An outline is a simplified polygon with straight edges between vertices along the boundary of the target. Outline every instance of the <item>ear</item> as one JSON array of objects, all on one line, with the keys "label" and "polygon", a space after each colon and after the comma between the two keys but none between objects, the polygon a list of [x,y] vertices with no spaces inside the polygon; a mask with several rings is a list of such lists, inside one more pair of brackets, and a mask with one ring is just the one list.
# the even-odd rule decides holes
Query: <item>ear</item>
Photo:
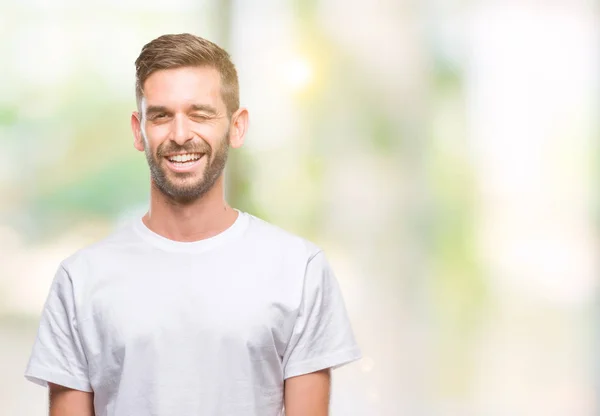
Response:
[{"label": "ear", "polygon": [[247,108],[240,108],[232,115],[229,136],[229,143],[232,148],[238,148],[242,146],[244,142],[246,133],[248,128],[249,120],[249,116]]},{"label": "ear", "polygon": [[134,137],[134,147],[139,151],[145,151],[145,146],[144,141],[141,130],[141,115],[137,112],[133,112],[131,116],[131,126]]}]

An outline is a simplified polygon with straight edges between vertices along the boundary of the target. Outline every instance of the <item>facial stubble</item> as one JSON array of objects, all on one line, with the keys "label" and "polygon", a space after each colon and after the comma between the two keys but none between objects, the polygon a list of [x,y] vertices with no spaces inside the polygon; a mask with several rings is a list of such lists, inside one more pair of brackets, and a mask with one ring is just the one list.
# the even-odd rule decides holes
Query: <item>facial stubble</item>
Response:
[{"label": "facial stubble", "polygon": [[[189,142],[181,146],[171,141],[166,141],[157,148],[155,156],[152,152],[144,135],[145,154],[148,163],[153,184],[163,195],[175,202],[185,204],[196,201],[212,189],[225,168],[229,149],[229,129],[220,142],[213,155],[213,149],[205,141]],[[194,173],[189,172],[169,172],[175,180],[170,178],[165,165],[164,155],[169,153],[202,153],[206,163],[201,177],[192,182]],[[183,183],[179,179],[189,179]]]}]

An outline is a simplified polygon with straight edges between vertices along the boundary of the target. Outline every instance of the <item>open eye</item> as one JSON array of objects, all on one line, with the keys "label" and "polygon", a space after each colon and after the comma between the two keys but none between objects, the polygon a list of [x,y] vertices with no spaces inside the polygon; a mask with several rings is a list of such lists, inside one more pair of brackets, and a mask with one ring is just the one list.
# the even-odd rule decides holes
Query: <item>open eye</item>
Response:
[{"label": "open eye", "polygon": [[150,121],[157,122],[163,121],[167,119],[168,115],[167,113],[155,113],[150,115],[149,114],[148,118]]}]

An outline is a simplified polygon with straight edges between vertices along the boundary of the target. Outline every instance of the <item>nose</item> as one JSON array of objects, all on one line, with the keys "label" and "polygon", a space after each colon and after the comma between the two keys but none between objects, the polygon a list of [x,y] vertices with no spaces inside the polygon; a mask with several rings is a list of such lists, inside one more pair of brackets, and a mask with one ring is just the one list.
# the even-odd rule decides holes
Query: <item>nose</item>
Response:
[{"label": "nose", "polygon": [[185,116],[179,114],[174,117],[173,123],[172,140],[176,142],[178,145],[182,145],[189,140],[193,139],[193,136],[188,124]]}]

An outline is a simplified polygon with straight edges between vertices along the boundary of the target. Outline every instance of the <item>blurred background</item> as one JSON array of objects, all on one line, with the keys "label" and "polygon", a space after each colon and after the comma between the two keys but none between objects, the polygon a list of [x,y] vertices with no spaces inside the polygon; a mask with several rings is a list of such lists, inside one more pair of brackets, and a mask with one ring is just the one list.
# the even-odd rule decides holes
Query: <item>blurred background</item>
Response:
[{"label": "blurred background", "polygon": [[109,234],[119,224],[145,212],[149,193],[146,158],[133,148],[128,118],[134,107],[134,61],[145,43],[162,34],[190,32],[213,40],[229,50],[240,74],[242,104],[250,109],[251,125],[245,148],[232,154],[227,174],[227,191],[230,204],[310,239],[325,249],[337,274],[364,359],[334,372],[333,415],[487,416],[506,415],[583,416],[600,414],[598,399],[600,368],[598,285],[599,154],[600,40],[597,2],[589,0],[520,1],[398,0],[361,1],[321,0],[114,0],[108,1],[42,0],[0,1],[0,415],[46,415],[46,391],[22,378],[44,300],[58,263],[78,249]]}]

